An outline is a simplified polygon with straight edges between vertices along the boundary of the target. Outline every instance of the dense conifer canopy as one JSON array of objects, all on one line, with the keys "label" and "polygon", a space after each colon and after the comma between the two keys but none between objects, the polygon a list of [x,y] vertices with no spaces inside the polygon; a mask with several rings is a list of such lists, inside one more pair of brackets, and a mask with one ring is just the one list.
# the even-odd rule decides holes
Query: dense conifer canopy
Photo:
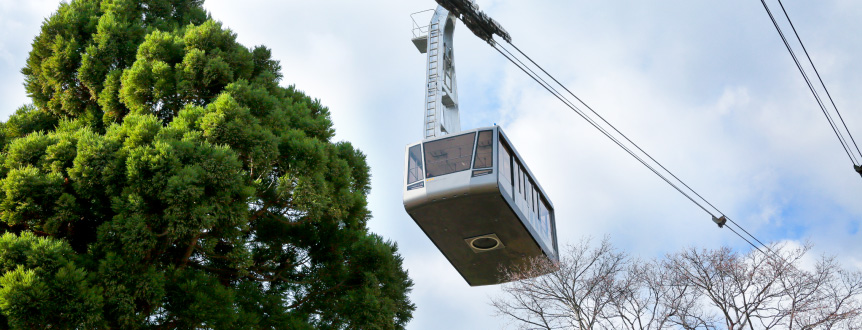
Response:
[{"label": "dense conifer canopy", "polygon": [[406,296],[412,285],[394,245],[367,230],[370,173],[363,154],[346,142],[331,142],[334,132],[327,108],[293,87],[280,87],[281,69],[266,47],[248,48],[237,43],[235,34],[210,18],[198,0],[75,0],[63,5],[43,23],[24,68],[26,89],[34,104],[23,106],[2,125],[0,183],[0,327],[70,329],[96,328],[131,329],[312,329],[403,329],[414,308]]}]

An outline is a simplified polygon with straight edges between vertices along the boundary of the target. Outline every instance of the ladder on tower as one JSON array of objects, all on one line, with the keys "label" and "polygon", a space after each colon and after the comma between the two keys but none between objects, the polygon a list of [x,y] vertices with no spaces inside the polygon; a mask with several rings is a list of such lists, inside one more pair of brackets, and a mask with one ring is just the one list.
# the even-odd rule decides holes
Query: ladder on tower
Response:
[{"label": "ladder on tower", "polygon": [[435,22],[429,27],[428,62],[428,72],[426,101],[425,126],[425,138],[436,137],[437,113],[437,96],[438,88],[437,84],[438,76],[438,68],[439,42],[440,38],[439,31],[439,22]]}]

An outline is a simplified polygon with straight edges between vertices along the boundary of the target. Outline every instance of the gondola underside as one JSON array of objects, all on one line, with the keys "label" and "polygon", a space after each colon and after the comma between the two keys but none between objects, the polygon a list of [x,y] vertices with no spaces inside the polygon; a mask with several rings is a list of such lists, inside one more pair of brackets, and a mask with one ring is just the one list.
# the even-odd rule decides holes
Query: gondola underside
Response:
[{"label": "gondola underside", "polygon": [[[408,213],[468,283],[471,286],[493,285],[505,282],[505,270],[525,262],[529,258],[543,255],[543,251],[530,235],[528,230],[498,190],[490,193],[476,194],[463,194],[456,197],[442,199],[410,209]],[[484,240],[473,243],[491,242],[485,238],[498,239],[501,244],[495,248],[485,249],[477,249],[471,246],[471,242],[478,237]]]}]

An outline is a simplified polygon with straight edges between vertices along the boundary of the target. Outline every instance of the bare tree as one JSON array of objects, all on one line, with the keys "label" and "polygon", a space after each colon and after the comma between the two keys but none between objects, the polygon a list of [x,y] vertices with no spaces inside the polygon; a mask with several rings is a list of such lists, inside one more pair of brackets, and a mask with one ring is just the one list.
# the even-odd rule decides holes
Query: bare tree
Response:
[{"label": "bare tree", "polygon": [[[756,321],[758,328],[770,329],[780,325],[783,314],[778,305],[784,293],[779,281],[789,272],[788,267],[765,254],[757,253],[740,254],[725,247],[720,249],[710,251],[691,248],[669,256],[665,264],[668,271],[673,272],[681,284],[694,286],[710,305],[717,309],[725,324],[726,329],[753,329]],[[807,250],[799,250],[789,262],[795,262]]]},{"label": "bare tree", "polygon": [[631,330],[664,329],[679,322],[675,319],[681,313],[688,316],[685,321],[692,324],[701,323],[694,316],[701,314],[696,303],[695,289],[686,283],[682,283],[674,278],[674,274],[662,271],[660,262],[656,260],[632,262],[617,284],[611,308],[603,314],[606,322],[616,328]]},{"label": "bare tree", "polygon": [[834,258],[822,257],[818,262],[813,272],[807,272],[796,270],[799,274],[782,279],[782,284],[785,288],[787,295],[788,327],[790,329],[862,329],[862,302],[859,298],[862,293],[862,274],[858,271],[850,271],[840,268]]},{"label": "bare tree", "polygon": [[690,249],[668,256],[666,270],[675,274],[683,283],[695,286],[703,297],[703,304],[715,310],[727,329],[858,329],[862,312],[862,276],[859,271],[850,271],[842,269],[833,258],[821,257],[812,272],[800,268],[800,260],[810,249],[810,244],[795,249],[782,245],[773,245],[760,250],[753,250],[746,254],[740,254],[726,248],[710,251]]},{"label": "bare tree", "polygon": [[[507,271],[506,276],[513,282],[502,285],[505,296],[491,301],[498,314],[514,319],[520,329],[591,329],[606,328],[608,324],[601,324],[605,320],[602,313],[608,308],[615,296],[616,282],[629,262],[628,256],[613,248],[606,237],[595,247],[590,247],[590,239],[585,239],[578,245],[570,246],[558,263],[544,258],[533,258],[523,265]],[[547,275],[537,276],[549,272]]]},{"label": "bare tree", "polygon": [[801,269],[801,259],[810,249],[810,245],[794,248],[783,245],[772,245],[762,250],[739,253],[727,248],[708,250],[689,248],[659,260],[632,260],[625,253],[613,248],[606,237],[597,247],[591,247],[588,239],[568,249],[557,263],[538,257],[506,274],[513,282],[503,285],[503,295],[492,300],[497,313],[512,319],[519,329],[729,329],[733,330],[800,329],[843,329],[862,330],[862,272],[842,269],[833,257],[821,257],[812,270]]}]

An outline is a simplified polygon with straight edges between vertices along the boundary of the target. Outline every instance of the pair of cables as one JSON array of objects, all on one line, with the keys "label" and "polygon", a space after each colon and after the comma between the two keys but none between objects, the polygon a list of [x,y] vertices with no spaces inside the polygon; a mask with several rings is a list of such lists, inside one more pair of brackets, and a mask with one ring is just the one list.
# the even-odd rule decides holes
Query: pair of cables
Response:
[{"label": "pair of cables", "polygon": [[[804,53],[807,63],[803,63],[796,54],[791,44],[781,27],[776,17],[765,0],[760,0],[763,6],[804,80],[843,148],[848,157],[854,165],[854,169],[862,176],[862,153],[846,124],[838,108],[821,77],[785,8],[781,0],[776,0],[780,8],[784,18],[789,25],[795,38],[795,41]],[[809,65],[816,78],[815,82],[804,67]],[[819,88],[824,90],[828,104],[820,94]]]},{"label": "pair of cables", "polygon": [[[508,60],[562,102],[565,106],[569,108],[656,175],[712,217],[713,221],[718,224],[720,228],[727,228],[763,254],[769,256],[770,254],[783,260],[783,258],[756,237],[730,218],[687,184],[609,122],[526,54],[508,40],[504,40],[505,44],[499,43],[493,40],[488,43]],[[514,52],[509,50],[509,47],[514,48]]]},{"label": "pair of cables", "polygon": [[[473,0],[435,0],[442,6],[451,11],[467,25],[473,33],[490,44],[498,52],[591,125],[656,175],[712,217],[713,221],[721,228],[727,228],[746,242],[766,256],[776,257],[786,263],[786,260],[736,222],[730,218],[620,131],[581,99],[511,42],[509,35],[498,23],[480,12]],[[834,119],[817,93],[811,80],[805,72],[765,1],[761,0],[809,87],[858,172],[862,175],[862,155],[851,134],[815,68],[815,73],[837,115],[838,121]],[[499,43],[493,38],[495,34],[506,43]],[[778,1],[789,22],[789,18],[780,0]],[[805,50],[806,57],[813,68],[813,63]],[[801,40],[793,27],[794,32],[801,45]],[[509,46],[513,48],[516,52],[509,51]],[[856,154],[852,153],[855,147]]]}]

